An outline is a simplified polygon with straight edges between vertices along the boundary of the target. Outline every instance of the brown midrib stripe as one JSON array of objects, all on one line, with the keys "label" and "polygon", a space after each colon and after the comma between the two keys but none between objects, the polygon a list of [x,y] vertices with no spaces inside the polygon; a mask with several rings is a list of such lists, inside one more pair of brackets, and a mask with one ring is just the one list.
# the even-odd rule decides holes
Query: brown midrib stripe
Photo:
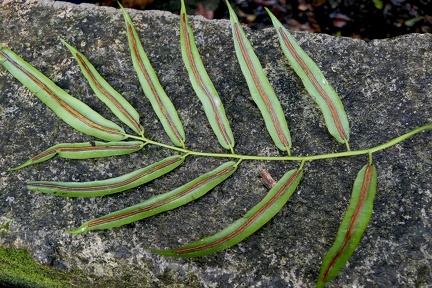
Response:
[{"label": "brown midrib stripe", "polygon": [[61,151],[74,152],[84,151],[103,150],[111,150],[136,149],[140,148],[140,145],[133,145],[129,146],[99,146],[79,147],[62,147],[48,150],[42,153],[31,159],[33,161],[35,161],[44,157],[50,154],[57,153]]},{"label": "brown midrib stripe", "polygon": [[88,126],[97,130],[98,130],[113,134],[122,135],[119,131],[112,128],[106,127],[99,124],[87,118],[79,112],[70,106],[64,101],[54,94],[53,91],[48,88],[45,84],[41,82],[34,76],[28,71],[17,63],[11,58],[6,54],[4,52],[0,51],[1,54],[13,65],[22,72],[34,82],[43,90],[50,95],[52,99],[56,102],[70,114],[74,116],[77,119],[84,123]]},{"label": "brown midrib stripe", "polygon": [[261,85],[258,77],[252,63],[250,58],[248,57],[247,52],[240,34],[238,24],[234,22],[235,34],[240,46],[241,52],[245,60],[249,70],[251,73],[254,82],[258,90],[261,97],[265,103],[266,106],[270,113],[272,121],[275,126],[278,136],[279,140],[281,141],[284,146],[289,147],[288,142],[283,132],[273,107],[268,98]]},{"label": "brown midrib stripe", "polygon": [[174,195],[162,201],[154,203],[148,206],[132,211],[123,214],[117,215],[102,219],[90,222],[88,225],[90,227],[107,223],[136,215],[140,213],[154,209],[173,201],[190,193],[197,188],[201,187],[201,186],[206,184],[213,180],[222,176],[231,171],[235,167],[231,166],[221,171],[214,175],[208,178],[203,179],[179,194]]},{"label": "brown midrib stripe", "polygon": [[353,236],[357,221],[360,214],[362,210],[367,197],[371,180],[373,169],[373,165],[369,165],[366,169],[365,174],[363,178],[362,186],[357,205],[356,206],[352,217],[348,226],[348,228],[343,241],[343,245],[340,247],[335,255],[331,260],[324,273],[321,280],[325,281],[326,280],[330,271],[342,254],[348,245]]},{"label": "brown midrib stripe", "polygon": [[145,176],[149,176],[152,173],[158,170],[166,167],[180,160],[182,158],[175,158],[167,162],[161,163],[158,165],[147,170],[145,170],[131,178],[118,183],[112,184],[108,184],[99,186],[91,187],[66,187],[54,184],[30,183],[29,186],[34,186],[44,188],[53,188],[61,190],[59,191],[72,192],[81,192],[79,191],[88,192],[97,191],[101,190],[110,189],[115,189],[120,187],[125,186]]},{"label": "brown midrib stripe", "polygon": [[48,150],[32,158],[31,157],[31,161],[36,161],[51,154],[53,154],[57,153],[57,150],[55,149],[51,149],[49,150]]},{"label": "brown midrib stripe", "polygon": [[162,113],[168,122],[178,141],[182,143],[183,142],[183,138],[178,131],[176,126],[171,118],[169,114],[163,105],[163,104],[146,70],[142,60],[139,54],[138,47],[137,47],[132,28],[130,24],[128,24],[127,27],[128,33],[132,43],[134,55],[137,58],[140,69],[144,76],[155,98],[158,105],[162,112]]},{"label": "brown midrib stripe", "polygon": [[195,64],[190,46],[190,42],[185,18],[185,14],[182,14],[181,23],[184,33],[185,40],[186,44],[186,49],[193,72],[198,81],[200,86],[204,91],[212,106],[212,108],[218,127],[221,132],[226,143],[232,145],[225,127],[222,122],[216,106],[213,100],[212,95],[205,85],[204,86],[203,80],[201,76],[197,70],[196,64]]},{"label": "brown midrib stripe", "polygon": [[296,171],[288,180],[266,204],[258,210],[256,214],[253,215],[244,223],[236,230],[232,232],[226,236],[212,243],[206,244],[201,245],[183,249],[174,249],[174,254],[183,254],[211,248],[216,246],[233,238],[242,232],[246,229],[259,217],[270,207],[283,195],[285,191],[295,180],[299,174],[299,171]]},{"label": "brown midrib stripe", "polygon": [[109,93],[97,80],[89,68],[84,61],[79,53],[75,53],[76,56],[81,64],[87,72],[90,77],[92,81],[103,94],[117,107],[120,111],[133,125],[137,131],[141,131],[140,125],[137,122],[126,110],[118,101],[118,100]]},{"label": "brown midrib stripe", "polygon": [[313,75],[312,71],[308,67],[303,60],[297,53],[287,37],[284,32],[282,28],[279,28],[279,33],[281,34],[285,44],[288,48],[293,56],[302,68],[306,74],[308,78],[312,83],[315,88],[325,101],[328,107],[329,108],[337,129],[342,139],[347,139],[345,132],[338,113],[333,103],[320,84]]}]

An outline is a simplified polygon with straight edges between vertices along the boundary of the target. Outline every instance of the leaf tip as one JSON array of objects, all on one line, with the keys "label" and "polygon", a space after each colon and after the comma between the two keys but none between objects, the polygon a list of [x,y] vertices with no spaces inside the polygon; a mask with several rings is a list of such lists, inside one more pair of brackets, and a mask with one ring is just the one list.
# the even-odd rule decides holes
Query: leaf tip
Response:
[{"label": "leaf tip", "polygon": [[64,39],[60,38],[61,43],[67,47],[67,48],[71,50],[71,48],[74,48],[69,44],[68,44]]},{"label": "leaf tip", "polygon": [[68,230],[64,231],[69,234],[80,234],[88,231],[88,227],[87,224],[85,224],[81,225],[79,228]]},{"label": "leaf tip", "polygon": [[22,164],[20,165],[15,167],[11,167],[6,170],[7,171],[15,171],[20,169],[28,165]]},{"label": "leaf tip", "polygon": [[151,252],[162,256],[177,257],[182,257],[182,255],[178,254],[175,253],[173,249],[162,250],[154,248],[148,247],[148,248]]}]

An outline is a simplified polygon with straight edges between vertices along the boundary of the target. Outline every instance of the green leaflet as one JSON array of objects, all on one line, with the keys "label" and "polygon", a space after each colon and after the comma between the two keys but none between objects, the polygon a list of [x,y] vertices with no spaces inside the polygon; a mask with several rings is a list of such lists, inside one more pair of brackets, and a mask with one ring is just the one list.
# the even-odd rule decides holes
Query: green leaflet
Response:
[{"label": "green leaflet", "polygon": [[280,150],[288,152],[292,145],[288,126],[280,103],[263,70],[258,58],[253,51],[253,48],[247,38],[239,22],[235,13],[227,0],[226,1],[229,11],[236,54],[243,74],[246,79],[251,95],[253,99],[259,108],[264,119],[267,129],[275,144]]},{"label": "green leaflet", "polygon": [[68,94],[40,72],[9,49],[4,47],[0,46],[0,63],[17,79],[32,92],[58,116],[64,121],[80,132],[108,141],[118,141],[126,138],[124,130],[113,122],[105,118],[84,103]]},{"label": "green leaflet", "polygon": [[368,224],[372,214],[374,198],[376,192],[377,178],[376,167],[372,164],[367,164],[359,172],[355,180],[349,207],[347,212],[344,217],[340,226],[334,243],[323,259],[319,278],[317,283],[317,287],[324,287],[326,283],[335,277],[344,266],[356,248]]},{"label": "green leaflet", "polygon": [[121,121],[127,125],[139,135],[144,135],[144,130],[139,121],[139,114],[125,98],[121,95],[106,81],[102,77],[84,55],[63,40],[60,41],[68,48],[78,63],[83,74],[88,81],[91,87],[99,99],[105,103],[110,109]]},{"label": "green leaflet", "polygon": [[160,83],[154,70],[143,48],[131,19],[120,4],[126,24],[127,30],[127,36],[132,58],[133,64],[138,75],[139,80],[146,96],[150,101],[154,110],[171,140],[173,144],[179,147],[184,147],[185,135],[183,127],[176,110],[171,101],[166,94]]},{"label": "green leaflet", "polygon": [[265,198],[250,210],[242,217],[223,230],[213,235],[184,246],[169,250],[152,250],[152,251],[165,256],[192,257],[201,256],[221,250],[236,244],[249,236],[259,229],[279,212],[288,200],[298,185],[303,175],[303,170],[291,170],[286,173],[268,193]]},{"label": "green leaflet", "polygon": [[146,167],[121,176],[110,179],[88,182],[65,182],[43,181],[30,181],[27,187],[30,190],[38,191],[44,193],[54,194],[59,196],[76,197],[87,197],[102,196],[124,191],[146,183],[159,177],[171,171],[183,163],[185,156],[175,155],[164,159]]},{"label": "green leaflet", "polygon": [[233,174],[237,169],[238,163],[232,161],[222,164],[217,168],[209,172],[174,190],[158,195],[138,204],[109,214],[83,223],[80,227],[74,230],[67,231],[74,234],[81,233],[92,230],[106,229],[123,225],[137,221],[178,207],[194,200],[202,196]]},{"label": "green leaflet", "polygon": [[55,145],[51,147],[20,165],[16,167],[7,169],[10,170],[16,170],[27,166],[45,161],[52,158],[56,155],[58,155],[63,158],[74,159],[85,159],[103,157],[128,154],[135,152],[143,148],[145,144],[141,141],[117,142],[108,142],[90,141],[92,142],[78,143],[64,143]]},{"label": "green leaflet", "polygon": [[270,11],[266,7],[266,10],[270,16],[276,29],[281,47],[290,64],[301,79],[307,91],[319,106],[323,113],[326,124],[330,134],[334,136],[340,143],[346,143],[348,148],[349,132],[349,124],[347,116],[342,103],[338,95],[331,85],[330,85],[317,65],[299,45],[288,31]]},{"label": "green leaflet", "polygon": [[181,52],[192,85],[196,93],[203,105],[204,110],[213,130],[216,135],[219,142],[224,148],[232,151],[235,144],[233,135],[221,100],[214,86],[205,69],[196,46],[192,30],[188,23],[184,1],[182,0],[181,3],[180,28]]}]

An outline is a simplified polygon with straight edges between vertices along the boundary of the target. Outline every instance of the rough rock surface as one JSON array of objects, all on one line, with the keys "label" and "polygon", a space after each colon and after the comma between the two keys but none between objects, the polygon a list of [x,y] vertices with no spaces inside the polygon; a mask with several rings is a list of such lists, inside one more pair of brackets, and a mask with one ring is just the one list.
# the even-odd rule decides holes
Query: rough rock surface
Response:
[{"label": "rough rock surface", "polygon": [[[64,232],[87,220],[127,206],[182,184],[219,163],[218,159],[191,157],[176,171],[143,187],[109,197],[93,198],[64,198],[27,191],[24,184],[28,180],[48,180],[83,181],[113,177],[147,165],[172,153],[150,146],[132,155],[85,161],[74,161],[55,158],[45,163],[13,172],[6,172],[6,168],[18,165],[37,153],[57,143],[88,141],[93,139],[75,131],[60,120],[1,66],[0,71],[0,167],[1,175],[0,212],[0,247],[27,249],[37,262],[68,272],[81,271],[85,276],[83,282],[74,284],[81,287],[102,286],[102,279],[123,287],[312,287],[318,275],[321,258],[330,246],[349,201],[353,180],[357,172],[368,160],[367,156],[315,161],[306,165],[304,178],[297,191],[278,215],[250,238],[234,247],[212,255],[195,259],[177,259],[161,257],[148,251],[147,247],[167,248],[185,244],[216,232],[241,216],[265,195],[266,190],[256,175],[265,167],[277,178],[299,164],[290,162],[243,162],[238,172],[203,198],[173,211],[123,227],[80,235],[70,235]],[[320,34],[294,33],[296,38],[322,69],[339,94],[346,108],[351,127],[351,148],[357,150],[378,145],[420,126],[432,123],[432,34],[410,35],[388,40],[362,41]],[[88,5],[75,5],[49,1],[33,2],[0,0],[0,43],[12,49],[70,93],[83,100],[107,117],[113,117],[95,98],[73,59],[58,39],[64,39],[84,53],[106,79],[140,111],[147,137],[169,143],[140,87],[131,63],[122,16],[119,10]],[[368,287],[424,287],[431,283],[432,145],[430,132],[424,132],[373,156],[378,170],[378,189],[372,218],[359,247],[331,287],[363,286]],[[266,131],[258,110],[252,102],[235,56],[228,22],[191,17],[191,22],[204,63],[222,98],[237,142],[236,153],[267,155],[279,155]],[[179,43],[178,16],[163,12],[138,12],[130,10],[130,14],[138,30],[147,53],[167,93],[173,101],[185,126],[188,149],[223,153],[212,133],[197,98],[193,92],[181,59]],[[332,139],[326,131],[321,114],[282,55],[273,28],[258,32],[245,29],[282,103],[293,138],[292,155],[310,155],[342,151],[346,148]]]}]

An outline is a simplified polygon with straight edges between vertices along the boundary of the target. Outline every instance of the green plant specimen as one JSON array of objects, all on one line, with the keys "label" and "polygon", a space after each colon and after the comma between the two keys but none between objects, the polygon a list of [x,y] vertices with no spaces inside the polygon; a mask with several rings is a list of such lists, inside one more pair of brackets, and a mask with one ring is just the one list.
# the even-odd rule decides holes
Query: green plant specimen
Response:
[{"label": "green plant specimen", "polygon": [[306,55],[289,34],[273,17],[282,48],[288,60],[303,81],[307,90],[316,101],[321,109],[329,132],[340,142],[345,144],[348,151],[339,153],[305,156],[290,155],[290,133],[280,104],[262,69],[261,65],[232,10],[230,10],[235,51],[252,97],[260,110],[268,131],[276,146],[287,155],[273,157],[269,156],[242,155],[235,153],[235,136],[232,132],[222,103],[201,62],[183,5],[180,20],[180,30],[182,54],[192,85],[202,103],[210,124],[219,142],[228,152],[224,154],[200,152],[187,149],[187,144],[181,122],[174,107],[161,86],[141,45],[131,20],[124,11],[128,40],[134,65],[143,88],[173,145],[157,142],[146,137],[137,112],[124,98],[113,90],[83,55],[70,45],[64,42],[76,60],[95,93],[113,112],[118,118],[136,134],[130,134],[113,122],[104,118],[80,101],[67,94],[52,82],[7,48],[2,47],[0,51],[0,62],[17,78],[72,127],[82,132],[110,142],[63,143],[53,146],[13,170],[41,162],[57,155],[65,158],[80,159],[118,155],[136,152],[149,144],[172,150],[175,155],[119,177],[85,183],[44,181],[30,182],[27,188],[37,191],[72,197],[97,196],[115,193],[141,185],[175,169],[189,156],[217,157],[226,160],[220,166],[177,188],[149,199],[141,203],[86,222],[69,233],[80,233],[90,230],[111,228],[142,219],[178,207],[203,196],[213,188],[232,175],[245,160],[292,161],[298,164],[298,168],[289,171],[269,189],[268,195],[242,217],[220,232],[193,243],[172,249],[152,251],[163,255],[187,257],[200,256],[232,246],[255,232],[277,214],[294,192],[306,170],[303,165],[314,160],[359,155],[369,155],[369,163],[360,171],[354,184],[351,203],[341,224],[333,246],[324,258],[318,285],[322,286],[336,276],[355,249],[369,221],[376,189],[376,171],[372,159],[372,153],[392,146],[422,131],[432,129],[431,125],[421,127],[373,148],[361,150],[350,150],[348,145],[349,135],[349,124],[341,101],[312,60]]}]

